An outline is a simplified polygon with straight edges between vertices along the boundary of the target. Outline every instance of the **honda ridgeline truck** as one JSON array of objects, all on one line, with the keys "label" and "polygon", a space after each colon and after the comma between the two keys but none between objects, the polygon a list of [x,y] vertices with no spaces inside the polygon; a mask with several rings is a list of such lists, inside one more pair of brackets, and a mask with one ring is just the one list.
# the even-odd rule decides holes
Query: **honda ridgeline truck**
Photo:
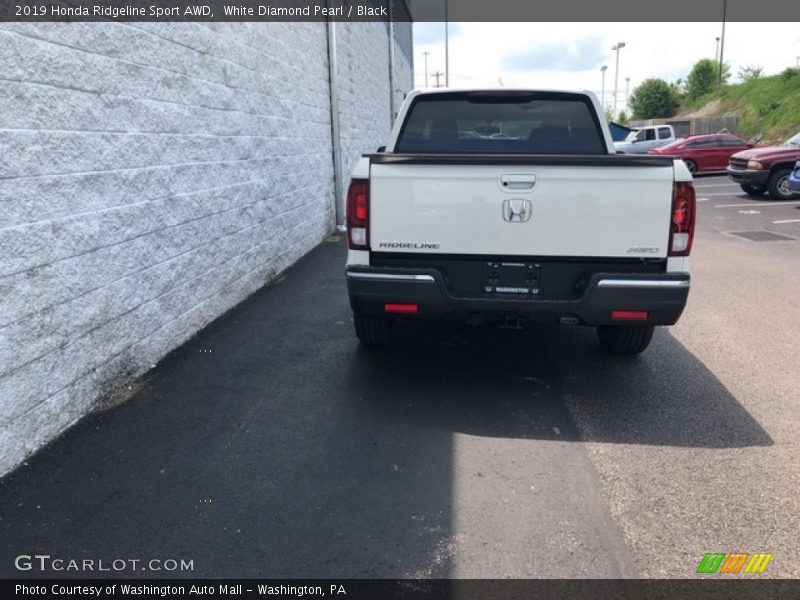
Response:
[{"label": "honda ridgeline truck", "polygon": [[348,250],[346,277],[356,334],[365,346],[391,343],[399,319],[458,319],[472,324],[493,323],[514,328],[536,321],[596,327],[601,348],[616,354],[637,354],[649,345],[655,326],[674,325],[685,307],[690,283],[689,262],[696,212],[692,178],[683,161],[669,157],[617,155],[597,98],[589,92],[484,90],[411,92],[404,102],[385,148],[360,158],[352,174],[346,204]]}]

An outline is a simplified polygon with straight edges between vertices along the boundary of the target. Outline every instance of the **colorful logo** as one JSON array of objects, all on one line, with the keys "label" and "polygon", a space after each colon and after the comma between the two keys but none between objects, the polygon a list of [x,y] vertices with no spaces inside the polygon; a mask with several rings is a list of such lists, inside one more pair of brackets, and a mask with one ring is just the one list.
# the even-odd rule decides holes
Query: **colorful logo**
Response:
[{"label": "colorful logo", "polygon": [[741,552],[737,553],[706,553],[697,568],[696,572],[705,574],[712,573],[730,573],[737,574],[741,572],[746,573],[763,573],[773,557],[773,553],[752,553]]}]

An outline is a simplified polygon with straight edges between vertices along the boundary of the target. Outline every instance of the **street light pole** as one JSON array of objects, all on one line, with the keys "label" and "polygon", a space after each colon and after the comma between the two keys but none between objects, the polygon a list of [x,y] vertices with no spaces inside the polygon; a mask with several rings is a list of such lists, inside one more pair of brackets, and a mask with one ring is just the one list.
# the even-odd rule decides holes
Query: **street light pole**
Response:
[{"label": "street light pole", "polygon": [[429,51],[425,51],[423,52],[424,58],[424,64],[425,82],[425,86],[426,90],[429,86],[428,73],[428,59]]},{"label": "street light pole", "polygon": [[613,112],[615,115],[617,108],[618,86],[619,64],[619,50],[625,47],[625,42],[619,42],[613,46],[612,50],[616,51],[615,83],[614,94]]},{"label": "street light pole", "polygon": [[607,65],[603,65],[600,70],[601,70],[601,101],[604,114],[606,109],[605,98],[605,74],[607,69]]}]

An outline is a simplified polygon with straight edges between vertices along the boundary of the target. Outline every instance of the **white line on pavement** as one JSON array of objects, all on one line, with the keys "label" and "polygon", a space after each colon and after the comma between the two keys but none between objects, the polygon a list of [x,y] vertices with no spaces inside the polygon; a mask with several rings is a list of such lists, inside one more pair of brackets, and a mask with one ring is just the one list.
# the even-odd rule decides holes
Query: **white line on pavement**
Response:
[{"label": "white line on pavement", "polygon": [[697,202],[704,202],[709,201],[709,198],[703,197],[699,198],[696,198]]},{"label": "white line on pavement", "polygon": [[731,196],[734,194],[730,192],[727,193],[704,193],[704,196]]},{"label": "white line on pavement", "polygon": [[764,202],[752,203],[730,204],[714,205],[715,208],[740,207],[753,206],[758,207],[781,206],[786,206],[791,207],[800,205],[800,203],[789,203],[783,202],[777,201],[779,202]]},{"label": "white line on pavement", "polygon": [[773,221],[774,224],[793,223],[800,222],[800,219],[788,219],[786,220],[781,220]]},{"label": "white line on pavement", "polygon": [[695,189],[702,189],[714,187],[740,187],[739,184],[733,183],[722,183],[720,184],[708,184],[704,185],[700,184],[695,184]]}]

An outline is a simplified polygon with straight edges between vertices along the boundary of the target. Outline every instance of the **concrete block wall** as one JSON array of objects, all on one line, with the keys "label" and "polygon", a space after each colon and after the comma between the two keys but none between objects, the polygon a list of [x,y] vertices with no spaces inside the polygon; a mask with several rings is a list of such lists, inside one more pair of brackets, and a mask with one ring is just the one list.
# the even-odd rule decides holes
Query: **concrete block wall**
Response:
[{"label": "concrete block wall", "polygon": [[[9,471],[24,458],[100,404],[114,401],[133,381],[194,333],[268,282],[321,241],[334,227],[334,186],[327,42],[324,23],[41,24],[1,23],[0,28],[0,242],[0,475]],[[379,24],[354,24],[352,35],[338,46],[344,55],[364,59],[349,76],[371,82],[359,95],[376,112],[382,107],[385,119],[363,122],[353,103],[341,107],[348,125],[345,160],[373,147],[388,130],[388,87],[372,54],[387,37]]]},{"label": "concrete block wall", "polygon": [[[391,91],[389,73],[390,66],[387,27],[384,23],[343,23],[337,23],[337,62],[339,79],[340,131],[343,169],[345,176],[349,175],[362,152],[375,152],[378,147],[385,144],[394,119],[390,106]],[[395,45],[394,78],[394,89],[409,92],[413,87],[413,75],[411,62],[392,40]],[[394,111],[398,110],[404,98],[404,93],[394,91]],[[398,27],[410,27],[409,23],[394,25]]]}]

